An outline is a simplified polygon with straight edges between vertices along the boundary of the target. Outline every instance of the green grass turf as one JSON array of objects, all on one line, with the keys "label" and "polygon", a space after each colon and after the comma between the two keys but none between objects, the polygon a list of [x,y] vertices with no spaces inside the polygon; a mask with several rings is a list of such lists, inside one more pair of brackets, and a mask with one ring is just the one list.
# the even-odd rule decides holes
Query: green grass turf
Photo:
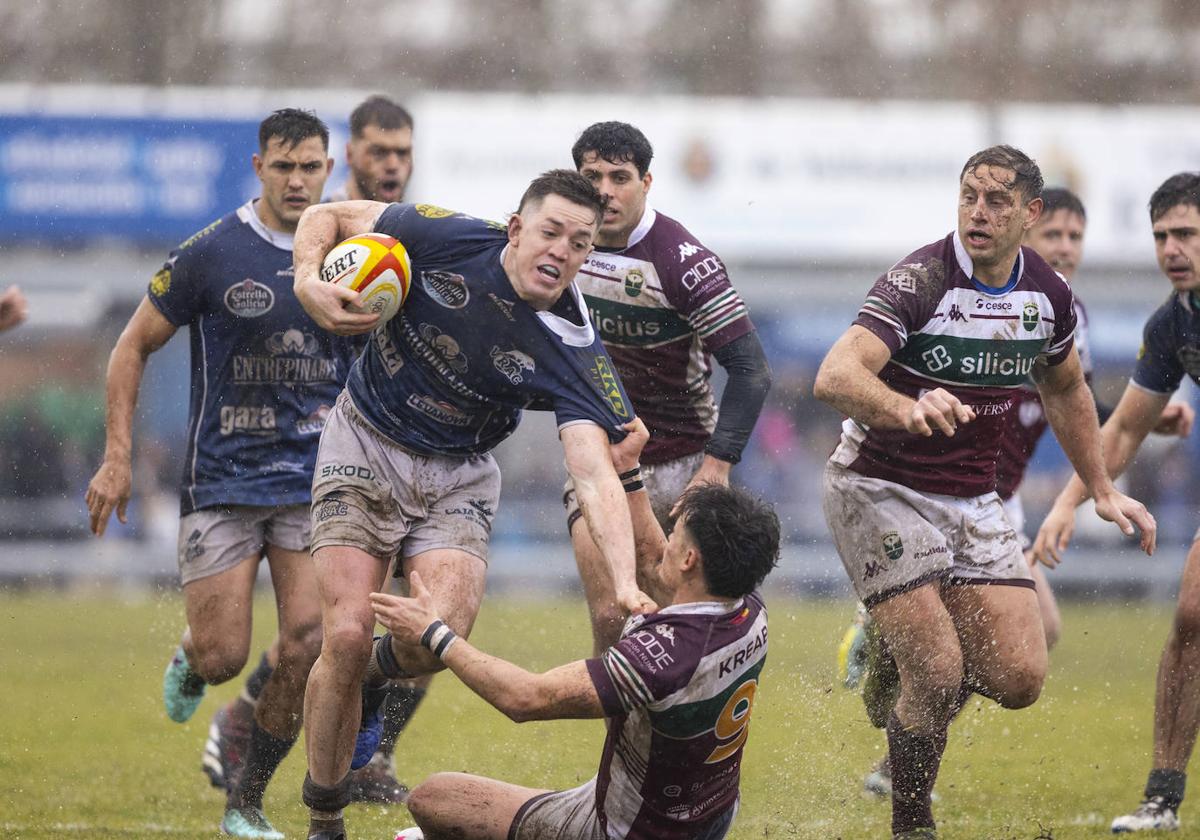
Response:
[{"label": "green grass turf", "polygon": [[[183,726],[168,721],[160,704],[160,674],[182,628],[182,599],[176,592],[152,597],[85,591],[0,595],[0,837],[214,837],[223,802],[198,769],[205,730],[219,702],[236,694],[240,680],[212,690],[194,719]],[[944,840],[1052,837],[1056,840],[1106,836],[1109,819],[1137,804],[1149,761],[1154,670],[1170,616],[1169,604],[1065,606],[1065,632],[1041,700],[1030,710],[1012,712],[974,701],[953,728],[939,784],[938,814]],[[888,836],[888,806],[859,795],[861,777],[880,750],[881,736],[866,723],[858,698],[833,683],[834,650],[851,611],[849,603],[771,598],[770,656],[756,704],[745,763],[742,809],[731,838],[879,838]],[[411,783],[436,770],[467,770],[537,787],[565,787],[584,781],[594,773],[604,732],[597,722],[510,723],[448,676],[440,676],[400,744],[401,777]],[[483,649],[541,670],[579,656],[589,648],[583,606],[566,598],[545,602],[496,597],[486,600],[474,639]],[[289,838],[302,837],[307,818],[299,800],[304,755],[297,748],[267,792],[267,813]],[[392,830],[412,823],[405,809],[355,805],[347,814],[352,837],[390,840]],[[274,626],[269,600],[261,599],[255,649],[264,647]],[[1200,822],[1185,805],[1185,820]]]}]

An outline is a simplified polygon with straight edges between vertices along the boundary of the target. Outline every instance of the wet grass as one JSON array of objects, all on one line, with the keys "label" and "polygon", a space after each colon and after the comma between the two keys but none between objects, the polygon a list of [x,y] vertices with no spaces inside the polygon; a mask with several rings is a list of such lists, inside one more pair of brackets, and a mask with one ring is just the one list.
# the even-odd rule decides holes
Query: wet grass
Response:
[{"label": "wet grass", "polygon": [[[237,692],[236,683],[216,688],[193,720],[182,726],[166,720],[159,696],[161,671],[182,627],[182,603],[177,593],[149,596],[87,590],[0,595],[0,835],[27,838],[214,837],[224,801],[198,770],[204,733],[217,704]],[[1149,764],[1154,672],[1171,611],[1167,604],[1065,606],[1065,632],[1041,700],[1033,709],[1009,713],[984,702],[973,702],[953,729],[938,789],[942,798],[937,810],[945,840],[1101,837],[1112,817],[1136,806]],[[852,608],[846,603],[773,598],[771,606],[771,651],[754,715],[744,771],[743,806],[731,838],[888,838],[888,807],[860,795],[860,779],[881,749],[881,735],[867,724],[857,697],[834,684],[833,651]],[[450,677],[442,676],[400,743],[401,776],[412,783],[437,770],[467,770],[538,787],[567,787],[594,774],[604,732],[596,722],[510,723]],[[474,638],[482,648],[532,668],[546,668],[589,651],[584,609],[576,601],[491,598],[484,607]],[[267,813],[289,837],[302,837],[307,818],[298,798],[304,758],[297,748],[267,792]],[[348,813],[352,837],[390,840],[394,830],[412,823],[404,809],[356,806]],[[264,598],[255,635],[263,646],[275,626]]]}]

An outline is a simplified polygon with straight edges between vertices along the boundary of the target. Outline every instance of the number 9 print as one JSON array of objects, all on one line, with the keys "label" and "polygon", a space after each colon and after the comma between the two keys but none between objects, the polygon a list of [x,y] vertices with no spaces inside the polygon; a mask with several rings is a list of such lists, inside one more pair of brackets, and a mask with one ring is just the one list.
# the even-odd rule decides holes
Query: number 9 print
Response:
[{"label": "number 9 print", "polygon": [[704,763],[711,764],[723,761],[737,752],[748,738],[748,726],[757,689],[757,680],[751,679],[743,683],[730,697],[721,711],[714,729],[715,737],[721,742],[710,754]]}]

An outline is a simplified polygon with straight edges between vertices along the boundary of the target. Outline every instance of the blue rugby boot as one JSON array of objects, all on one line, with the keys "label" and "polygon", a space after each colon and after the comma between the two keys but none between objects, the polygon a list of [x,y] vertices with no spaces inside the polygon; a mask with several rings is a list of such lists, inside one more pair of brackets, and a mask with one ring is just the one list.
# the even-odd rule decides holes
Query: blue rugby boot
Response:
[{"label": "blue rugby boot", "polygon": [[166,668],[163,678],[163,699],[166,712],[170,719],[179,723],[184,723],[193,715],[202,700],[206,687],[204,680],[190,666],[182,646],[179,646]]}]

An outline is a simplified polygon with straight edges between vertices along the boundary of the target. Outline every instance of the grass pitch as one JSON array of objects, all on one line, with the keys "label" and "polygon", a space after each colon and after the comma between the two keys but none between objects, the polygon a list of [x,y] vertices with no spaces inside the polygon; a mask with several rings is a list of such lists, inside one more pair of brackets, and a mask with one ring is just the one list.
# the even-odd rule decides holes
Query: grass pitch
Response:
[{"label": "grass pitch", "polygon": [[[183,626],[182,599],[175,591],[155,597],[78,589],[68,593],[0,594],[0,835],[23,838],[214,837],[224,802],[198,769],[206,727],[218,704],[237,692],[240,680],[212,690],[194,719],[183,726],[168,721],[160,704],[160,675]],[[937,813],[944,840],[1106,837],[1109,819],[1136,806],[1149,764],[1154,673],[1170,617],[1169,604],[1065,606],[1064,630],[1041,701],[1030,710],[1009,713],[983,701],[972,702],[953,728],[939,783]],[[770,596],[771,648],[753,718],[743,777],[743,804],[731,838],[888,838],[889,807],[860,795],[860,779],[881,750],[882,736],[866,722],[858,697],[834,684],[834,650],[852,610],[848,603],[795,600]],[[595,771],[604,731],[598,722],[510,723],[447,674],[439,677],[400,743],[401,778],[414,783],[435,770],[466,770],[537,787],[567,787],[588,779]],[[582,655],[590,649],[583,603],[566,599],[535,601],[493,597],[486,601],[473,640],[485,650],[540,670]],[[302,749],[296,748],[267,791],[266,813],[289,838],[303,837],[307,817],[298,797],[304,770]],[[390,840],[395,829],[412,824],[405,809],[355,805],[347,813],[351,837]],[[258,602],[257,649],[264,647],[275,627],[269,601]],[[1200,820],[1186,804],[1184,838]]]}]

